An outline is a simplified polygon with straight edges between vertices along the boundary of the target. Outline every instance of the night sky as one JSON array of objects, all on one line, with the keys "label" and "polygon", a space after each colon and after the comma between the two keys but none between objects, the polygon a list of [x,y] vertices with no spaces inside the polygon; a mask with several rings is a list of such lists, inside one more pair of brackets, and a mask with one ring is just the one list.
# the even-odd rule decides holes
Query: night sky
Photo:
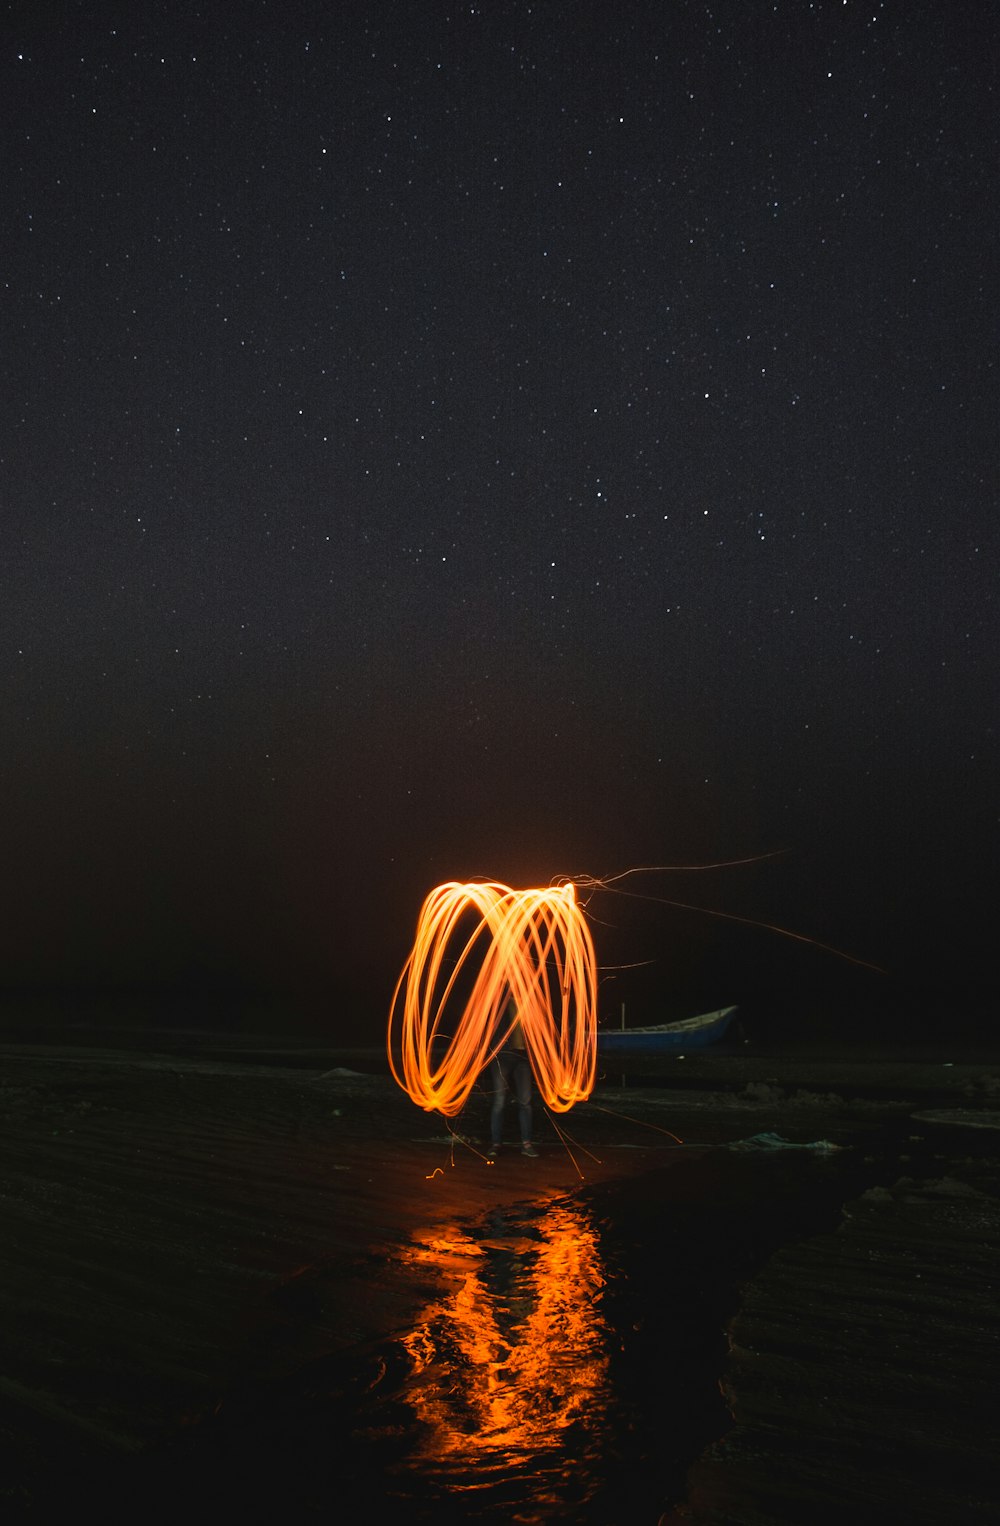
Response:
[{"label": "night sky", "polygon": [[115,992],[181,993],[180,1012],[253,993],[374,1042],[424,894],[443,879],[484,876],[514,883],[777,855],[742,867],[632,876],[624,888],[781,925],[884,967],[884,976],[747,925],[601,893],[590,902],[601,961],[645,967],[605,974],[603,1016],[653,1022],[728,1000],[807,1015],[811,1004],[910,1011],[913,1031],[986,1003],[996,919],[997,765],[996,7],[991,0],[858,0],[409,3],[36,3],[8,8],[0,55],[3,161],[0,489],[3,837],[0,978],[12,1001],[53,988],[80,1002]]}]

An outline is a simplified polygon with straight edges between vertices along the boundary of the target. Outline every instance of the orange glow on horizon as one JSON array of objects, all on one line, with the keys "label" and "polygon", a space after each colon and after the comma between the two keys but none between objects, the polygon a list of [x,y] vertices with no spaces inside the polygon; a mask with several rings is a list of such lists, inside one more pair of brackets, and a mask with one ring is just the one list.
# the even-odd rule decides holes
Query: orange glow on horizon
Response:
[{"label": "orange glow on horizon", "polygon": [[[590,931],[571,882],[543,889],[515,890],[497,882],[447,882],[430,893],[421,910],[414,944],[397,983],[390,1010],[387,1038],[388,1063],[397,1082],[420,1107],[454,1117],[465,1104],[478,1077],[505,1043],[512,1025],[504,1011],[513,996],[539,1093],[551,1110],[564,1113],[593,1091],[596,1069],[596,957]],[[399,1046],[401,1070],[393,1052]]]}]

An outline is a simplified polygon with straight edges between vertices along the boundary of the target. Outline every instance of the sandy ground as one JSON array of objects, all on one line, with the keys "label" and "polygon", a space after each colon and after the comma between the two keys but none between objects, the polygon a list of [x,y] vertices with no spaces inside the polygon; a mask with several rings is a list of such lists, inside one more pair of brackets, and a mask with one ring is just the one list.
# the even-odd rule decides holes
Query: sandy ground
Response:
[{"label": "sandy ground", "polygon": [[[417,1111],[368,1053],[244,1051],[231,1039],[69,1043],[0,1044],[0,1503],[6,1519],[63,1520],[79,1491],[99,1489],[107,1518],[152,1518],[151,1488],[168,1502],[171,1469],[192,1485],[188,1438],[205,1435],[250,1395],[274,1390],[323,1359],[350,1363],[411,1321],[428,1288],[401,1249],[433,1225],[473,1219],[489,1207],[584,1193],[606,1215],[631,1199],[632,1219],[648,1213],[649,1246],[633,1291],[654,1302],[668,1204],[729,1193],[739,1212],[718,1218],[710,1253],[741,1268],[719,1299],[718,1326],[726,1341],[712,1378],[729,1413],[661,1485],[662,1520],[698,1526],[1000,1520],[1000,1415],[995,1377],[1000,1356],[1000,1066],[932,1060],[711,1056],[668,1068],[657,1091],[605,1076],[594,1103],[571,1116],[572,1154],[541,1130],[537,1163],[509,1151],[492,1167],[481,1156],[485,1108],[457,1125],[473,1142],[455,1143],[441,1119]],[[776,1189],[762,1161],[797,1143],[829,1161],[821,1192],[806,1165]],[[592,1518],[632,1526],[606,1504]],[[754,1246],[726,1242],[735,1223]],[[671,1351],[646,1353],[671,1370]]]}]

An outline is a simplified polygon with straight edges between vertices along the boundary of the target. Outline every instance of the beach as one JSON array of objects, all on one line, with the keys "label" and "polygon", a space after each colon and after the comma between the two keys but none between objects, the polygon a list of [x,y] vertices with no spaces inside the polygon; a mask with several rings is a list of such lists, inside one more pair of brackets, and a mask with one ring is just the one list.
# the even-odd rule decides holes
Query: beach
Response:
[{"label": "beach", "polygon": [[495,1520],[761,1526],[850,1521],[982,1522],[1000,1519],[1000,1450],[995,1375],[1000,1350],[1000,1064],[987,1055],[761,1052],[745,1046],[601,1076],[593,1098],[561,1119],[538,1118],[539,1159],[523,1159],[512,1141],[494,1165],[485,1161],[487,1098],[453,1121],[417,1110],[391,1078],[384,1053],[204,1032],[7,1031],[0,1036],[0,1446],[5,1520],[64,1520],[82,1494],[99,1500],[106,1519],[172,1519],[182,1507],[246,1520],[280,1511],[312,1518],[348,1504],[402,1521]]}]

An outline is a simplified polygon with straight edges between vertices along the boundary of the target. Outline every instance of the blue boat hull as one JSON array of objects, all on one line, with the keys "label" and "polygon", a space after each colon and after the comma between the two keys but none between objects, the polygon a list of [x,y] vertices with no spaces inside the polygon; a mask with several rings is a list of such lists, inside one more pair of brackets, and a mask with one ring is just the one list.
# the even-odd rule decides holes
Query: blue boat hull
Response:
[{"label": "blue boat hull", "polygon": [[600,1055],[653,1055],[679,1053],[707,1047],[723,1038],[737,1010],[735,1005],[677,1023],[649,1027],[618,1030],[611,1029],[599,1030],[597,1035],[598,1051]]}]

